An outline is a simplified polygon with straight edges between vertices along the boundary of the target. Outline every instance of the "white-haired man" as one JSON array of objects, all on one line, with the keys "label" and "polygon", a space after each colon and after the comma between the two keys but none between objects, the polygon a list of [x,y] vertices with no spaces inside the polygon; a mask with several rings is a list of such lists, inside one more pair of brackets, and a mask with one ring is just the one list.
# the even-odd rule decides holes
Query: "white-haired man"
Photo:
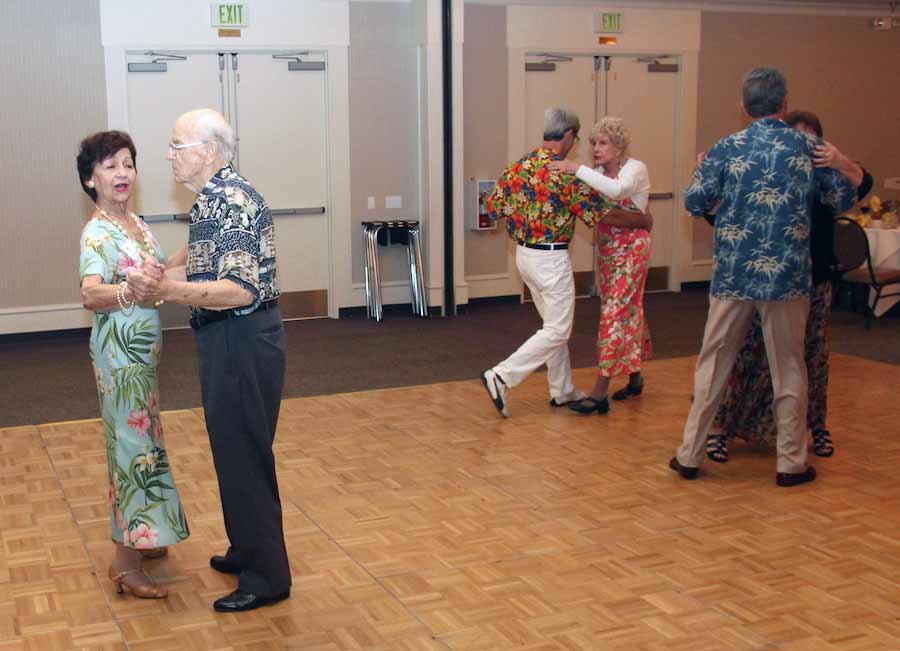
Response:
[{"label": "white-haired man", "polygon": [[517,243],[516,258],[517,269],[528,287],[543,322],[541,327],[507,359],[482,374],[482,380],[495,407],[502,416],[509,417],[506,401],[507,390],[520,383],[543,364],[547,365],[551,406],[562,406],[585,397],[573,387],[568,342],[573,324],[575,301],[574,281],[568,249],[574,230],[574,219],[579,217],[590,227],[614,204],[572,175],[551,171],[548,163],[565,159],[577,140],[580,123],[576,114],[563,108],[550,108],[545,111],[543,145],[507,167],[487,201],[488,210],[492,219],[507,219],[508,234]]},{"label": "white-haired man", "polygon": [[187,267],[181,271],[169,269],[161,278],[134,272],[127,279],[138,301],[161,300],[192,306],[191,322],[198,348],[204,413],[218,480],[229,547],[225,556],[213,556],[209,562],[217,571],[238,575],[238,589],[214,602],[215,611],[228,612],[250,610],[289,597],[291,578],[283,534],[282,513],[272,450],[284,381],[285,359],[284,332],[277,300],[274,228],[271,213],[262,196],[229,164],[235,149],[235,135],[221,113],[203,108],[180,116],[175,125],[168,151],[175,179],[198,194],[190,213]]}]

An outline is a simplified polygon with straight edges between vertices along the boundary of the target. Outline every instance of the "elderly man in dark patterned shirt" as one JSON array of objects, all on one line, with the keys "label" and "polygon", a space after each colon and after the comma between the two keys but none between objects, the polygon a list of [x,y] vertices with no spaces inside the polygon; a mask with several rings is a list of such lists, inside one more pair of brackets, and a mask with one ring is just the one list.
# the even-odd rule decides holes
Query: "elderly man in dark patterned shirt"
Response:
[{"label": "elderly man in dark patterned shirt", "polygon": [[176,180],[199,194],[190,212],[187,268],[129,275],[129,284],[139,300],[162,300],[193,306],[191,320],[199,352],[203,408],[217,474],[229,547],[225,556],[212,556],[210,565],[220,572],[238,575],[238,589],[214,602],[214,609],[223,613],[249,610],[289,597],[291,578],[283,534],[282,513],[272,449],[279,412],[285,372],[284,332],[277,299],[274,227],[271,212],[261,195],[229,164],[235,149],[235,134],[222,115],[206,108],[183,114],[176,122],[167,154]]},{"label": "elderly man in dark patterned shirt", "polygon": [[787,109],[787,87],[783,75],[776,69],[761,68],[750,71],[743,81],[742,109],[754,121],[744,130],[719,140],[703,159],[685,193],[685,205],[690,214],[700,217],[716,209],[714,254],[709,313],[694,378],[694,399],[683,433],[683,441],[668,465],[686,479],[696,479],[699,463],[705,455],[706,438],[725,390],[725,385],[754,313],[759,312],[772,379],[777,437],[776,485],[788,487],[814,480],[816,470],[807,464],[806,436],[807,384],[804,342],[811,284],[810,238],[810,210],[814,197],[838,213],[853,205],[857,191],[850,181],[834,169],[814,166],[816,141],[782,121]]},{"label": "elderly man in dark patterned shirt", "polygon": [[565,158],[577,141],[580,124],[577,114],[562,108],[550,108],[545,111],[543,145],[507,167],[486,203],[492,219],[507,219],[507,233],[517,244],[516,265],[542,319],[542,326],[508,358],[482,374],[482,380],[495,407],[502,416],[509,417],[506,401],[507,390],[519,384],[546,362],[551,405],[558,407],[583,398],[584,394],[574,388],[568,345],[573,323],[575,303],[574,281],[568,248],[574,232],[576,217],[591,227],[601,218],[613,225],[632,226],[635,219],[643,223],[651,218],[647,215],[624,211],[572,175],[552,171],[548,164]]}]

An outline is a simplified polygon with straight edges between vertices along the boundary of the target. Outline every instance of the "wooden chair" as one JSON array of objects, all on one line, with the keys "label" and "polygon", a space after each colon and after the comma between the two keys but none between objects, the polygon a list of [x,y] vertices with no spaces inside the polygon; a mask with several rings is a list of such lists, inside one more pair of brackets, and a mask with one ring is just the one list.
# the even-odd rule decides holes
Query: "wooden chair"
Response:
[{"label": "wooden chair", "polygon": [[[864,300],[865,328],[870,329],[872,320],[875,315],[875,309],[881,298],[900,295],[900,270],[888,269],[880,269],[874,266],[871,257],[868,239],[864,230],[858,223],[846,217],[840,217],[835,220],[834,251],[836,261],[835,271],[841,274],[841,282],[860,285],[867,290],[871,289],[875,295],[870,306],[867,295]],[[885,288],[897,285],[897,290],[890,293],[883,293]]]}]

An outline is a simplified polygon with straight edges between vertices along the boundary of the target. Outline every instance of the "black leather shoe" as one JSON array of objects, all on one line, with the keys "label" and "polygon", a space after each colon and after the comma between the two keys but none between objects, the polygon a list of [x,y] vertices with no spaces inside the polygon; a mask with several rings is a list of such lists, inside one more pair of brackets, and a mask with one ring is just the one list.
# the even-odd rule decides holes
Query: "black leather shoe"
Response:
[{"label": "black leather shoe", "polygon": [[591,396],[587,396],[580,401],[569,403],[568,408],[580,414],[590,414],[595,412],[601,415],[608,413],[610,407],[608,398],[605,397],[601,400],[597,400]]},{"label": "black leather shoe", "polygon": [[693,480],[697,478],[699,471],[698,467],[689,467],[681,465],[675,456],[669,461],[669,467],[679,473],[681,477],[687,480]]},{"label": "black leather shoe", "polygon": [[781,487],[790,487],[813,481],[816,477],[816,471],[812,466],[808,466],[804,472],[798,473],[776,473],[776,484]]},{"label": "black leather shoe", "polygon": [[229,560],[226,556],[215,555],[210,558],[210,566],[215,570],[222,573],[239,575],[241,573],[241,569],[239,565],[233,561]]},{"label": "black leather shoe", "polygon": [[287,598],[291,595],[289,590],[281,594],[270,597],[261,596],[239,590],[235,591],[215,601],[213,606],[215,611],[222,612],[238,612],[247,611],[278,602]]},{"label": "black leather shoe", "polygon": [[619,401],[625,400],[631,397],[636,397],[641,395],[644,387],[644,383],[642,380],[638,386],[634,386],[630,383],[621,389],[613,393],[612,400]]}]

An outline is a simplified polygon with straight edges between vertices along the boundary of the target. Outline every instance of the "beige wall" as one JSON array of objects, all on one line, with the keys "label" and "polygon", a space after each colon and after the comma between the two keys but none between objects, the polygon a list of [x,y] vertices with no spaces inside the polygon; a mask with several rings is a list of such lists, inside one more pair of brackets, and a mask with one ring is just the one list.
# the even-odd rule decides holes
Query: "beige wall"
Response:
[{"label": "beige wall", "polygon": [[[885,177],[900,176],[900,131],[897,108],[900,104],[900,35],[895,31],[876,32],[869,28],[870,18],[855,16],[825,16],[778,14],[704,12],[702,16],[697,137],[697,150],[707,150],[720,138],[743,127],[748,123],[739,110],[741,79],[748,70],[761,65],[779,67],[787,76],[789,91],[789,108],[811,110],[820,116],[827,138],[852,157],[860,161],[875,176],[876,184],[873,193],[884,197],[900,197],[900,192],[883,189]],[[701,220],[694,222],[693,243],[694,258],[712,257],[711,228]]]},{"label": "beige wall", "polygon": [[745,126],[738,105],[742,75],[754,67],[766,64],[780,68],[788,79],[790,108],[812,110],[820,116],[827,138],[852,157],[861,161],[876,179],[876,192],[884,197],[900,197],[900,192],[883,190],[884,177],[900,176],[900,117],[900,34],[896,31],[873,31],[868,26],[870,19],[856,16],[817,16],[807,15],[704,12],[702,18],[697,146],[706,150],[720,138]]},{"label": "beige wall", "polygon": [[[506,8],[501,6],[467,5],[465,9],[465,38],[463,56],[464,106],[464,128],[465,142],[464,167],[466,179],[496,179],[508,163],[507,127],[505,117],[507,106]],[[465,237],[466,277],[507,273],[509,239],[503,229],[491,231],[471,231],[467,223]]]},{"label": "beige wall", "polygon": [[[29,0],[4,0],[0,34],[3,54],[0,58],[3,100],[0,104],[0,223],[3,232],[2,259],[0,263],[0,309],[47,305],[81,304],[78,286],[78,241],[90,204],[79,185],[75,164],[79,141],[87,134],[107,127],[103,54],[101,43],[98,0],[57,0],[52,3]],[[52,315],[46,328],[52,330]]]}]

